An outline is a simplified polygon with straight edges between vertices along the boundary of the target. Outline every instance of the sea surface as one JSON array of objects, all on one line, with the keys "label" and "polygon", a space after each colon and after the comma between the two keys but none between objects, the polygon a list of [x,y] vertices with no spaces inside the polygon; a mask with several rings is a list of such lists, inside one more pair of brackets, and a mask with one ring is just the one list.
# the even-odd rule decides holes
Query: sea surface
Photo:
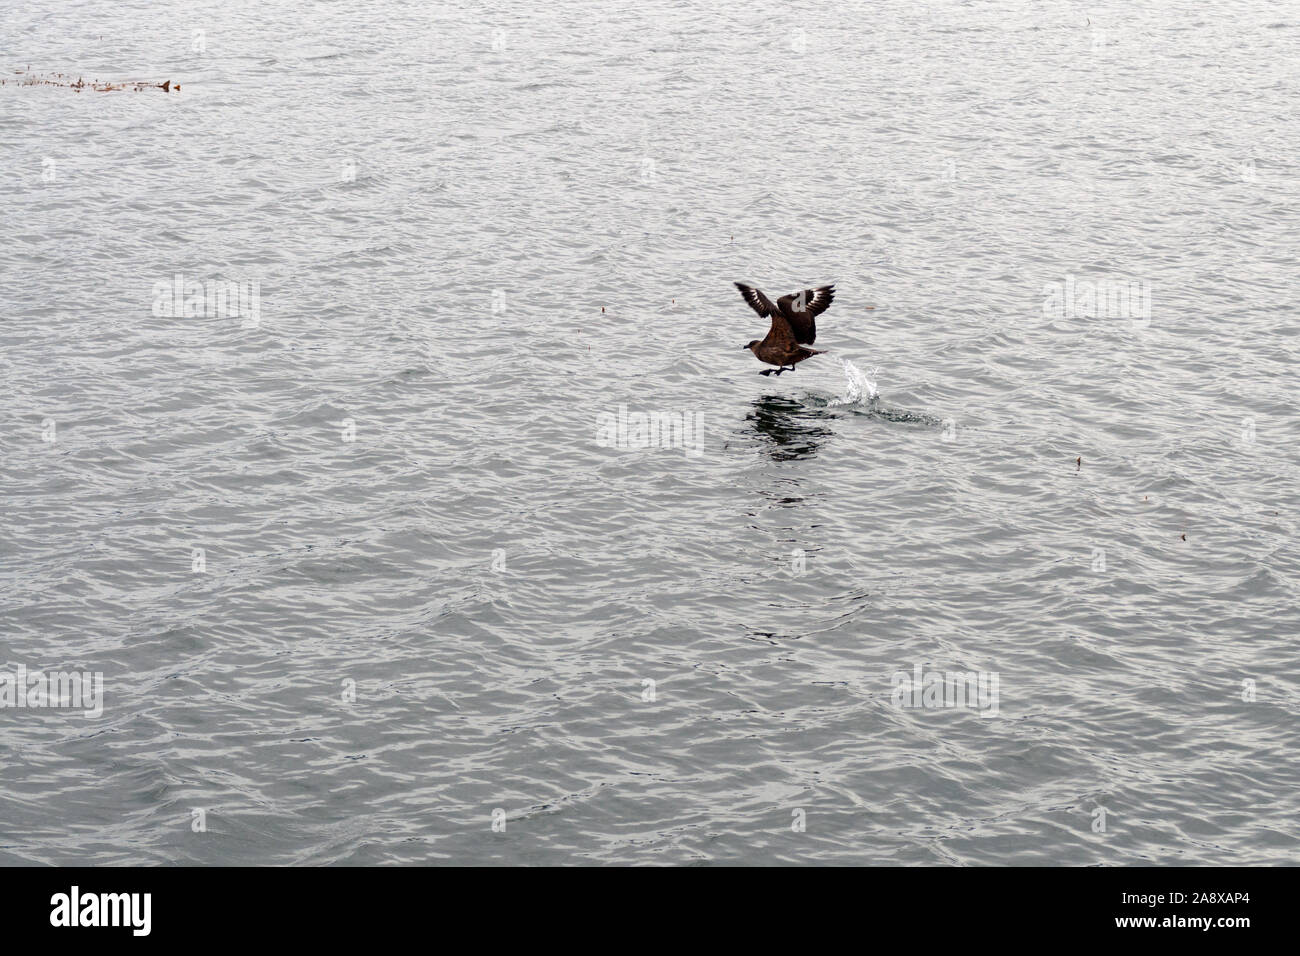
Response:
[{"label": "sea surface", "polygon": [[[1222,865],[1300,862],[1300,427],[1297,423],[1300,10],[1294,3],[646,3],[120,2],[6,3],[0,46],[0,864]],[[834,282],[835,302],[818,320],[817,357],[774,377],[742,348],[768,329],[732,286],[738,280],[775,296]],[[90,699],[27,693],[70,671],[100,676],[99,717]]]}]

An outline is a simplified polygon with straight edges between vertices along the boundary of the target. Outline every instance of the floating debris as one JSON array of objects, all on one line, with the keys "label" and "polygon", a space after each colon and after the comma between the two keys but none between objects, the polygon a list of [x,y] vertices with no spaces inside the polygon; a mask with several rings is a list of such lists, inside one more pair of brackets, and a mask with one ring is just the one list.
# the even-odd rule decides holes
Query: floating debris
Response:
[{"label": "floating debris", "polygon": [[[87,81],[82,77],[72,78],[70,74],[56,73],[44,75],[30,73],[29,70],[15,70],[14,73],[21,78],[14,81],[16,86],[28,86],[43,85],[70,88],[80,92],[83,88],[101,92],[130,90],[138,92],[147,89],[160,89],[165,92],[180,91],[181,87],[169,80],[161,83],[138,81],[106,82],[95,79]],[[0,85],[7,85],[8,79],[0,79]]]}]

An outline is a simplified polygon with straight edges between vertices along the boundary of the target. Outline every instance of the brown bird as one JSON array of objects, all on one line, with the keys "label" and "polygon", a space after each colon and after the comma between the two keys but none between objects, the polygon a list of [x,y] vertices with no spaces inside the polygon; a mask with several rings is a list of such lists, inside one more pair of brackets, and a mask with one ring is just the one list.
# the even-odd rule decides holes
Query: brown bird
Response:
[{"label": "brown bird", "polygon": [[830,306],[834,297],[834,285],[828,285],[780,297],[774,305],[759,289],[737,282],[736,286],[745,300],[760,316],[770,318],[770,328],[764,340],[753,340],[745,346],[758,360],[778,367],[761,371],[762,375],[780,374],[787,370],[793,371],[796,364],[823,351],[802,347],[814,343],[816,335],[815,318]]}]

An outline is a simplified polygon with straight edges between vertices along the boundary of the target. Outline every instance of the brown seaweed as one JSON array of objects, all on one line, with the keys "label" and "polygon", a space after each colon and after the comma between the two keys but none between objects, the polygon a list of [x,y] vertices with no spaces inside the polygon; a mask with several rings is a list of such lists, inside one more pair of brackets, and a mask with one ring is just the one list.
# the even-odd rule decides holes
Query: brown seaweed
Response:
[{"label": "brown seaweed", "polygon": [[[103,92],[131,90],[137,92],[148,89],[160,89],[165,92],[180,91],[181,87],[169,80],[159,83],[147,81],[129,81],[111,82],[94,79],[87,81],[82,77],[72,78],[70,74],[54,73],[43,75],[31,73],[30,67],[26,70],[15,70],[14,74],[22,78],[15,81],[16,86],[52,86],[69,88],[76,91],[89,90]],[[7,78],[0,78],[0,85],[7,85]]]}]

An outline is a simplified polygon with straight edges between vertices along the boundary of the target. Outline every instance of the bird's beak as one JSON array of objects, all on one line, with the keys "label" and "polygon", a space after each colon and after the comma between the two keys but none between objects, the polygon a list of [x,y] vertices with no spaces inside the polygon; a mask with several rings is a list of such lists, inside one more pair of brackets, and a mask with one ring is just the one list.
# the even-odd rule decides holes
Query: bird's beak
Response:
[{"label": "bird's beak", "polygon": [[746,345],[742,346],[742,350],[748,350],[749,347],[747,343]]}]

